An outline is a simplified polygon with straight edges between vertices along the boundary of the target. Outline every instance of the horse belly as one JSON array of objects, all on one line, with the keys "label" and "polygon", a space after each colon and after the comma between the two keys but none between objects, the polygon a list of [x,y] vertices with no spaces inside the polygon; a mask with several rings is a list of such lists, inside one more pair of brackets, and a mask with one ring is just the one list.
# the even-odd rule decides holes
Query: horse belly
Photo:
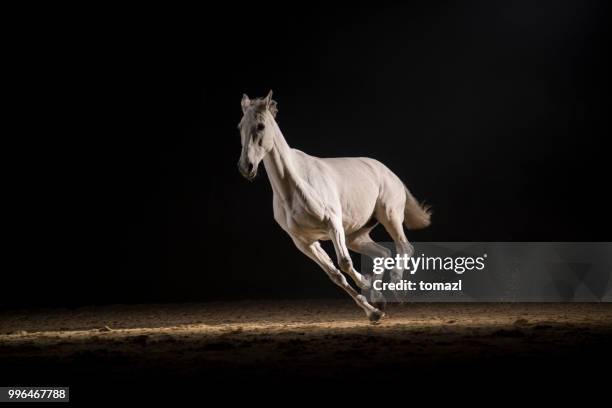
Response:
[{"label": "horse belly", "polygon": [[345,215],[343,212],[343,228],[346,235],[348,235],[358,231],[368,226],[374,226],[377,222],[374,218],[374,204],[372,210],[356,216],[352,215]]},{"label": "horse belly", "polygon": [[329,159],[329,163],[333,166],[334,184],[337,190],[342,213],[342,221],[344,230],[347,235],[360,230],[371,223],[380,191],[379,180],[377,173],[381,164],[371,159],[355,158],[341,158],[337,159]]},{"label": "horse belly", "polygon": [[377,201],[377,197],[376,190],[372,188],[362,188],[365,186],[360,186],[354,188],[349,191],[345,191],[342,201],[342,221],[344,230],[347,235],[357,231],[372,223]]}]

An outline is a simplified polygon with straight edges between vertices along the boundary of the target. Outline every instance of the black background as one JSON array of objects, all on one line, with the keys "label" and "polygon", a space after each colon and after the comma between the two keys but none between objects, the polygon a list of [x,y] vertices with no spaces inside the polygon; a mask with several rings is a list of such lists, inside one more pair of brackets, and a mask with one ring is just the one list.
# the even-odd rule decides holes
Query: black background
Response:
[{"label": "black background", "polygon": [[[427,230],[407,233],[412,241],[609,241],[609,72],[609,11],[606,2],[427,2],[421,5],[355,4],[348,6],[309,3],[278,5],[270,3],[230,4],[195,10],[139,9],[30,10],[17,16],[19,24],[9,35],[10,96],[5,139],[5,196],[7,223],[7,261],[3,272],[2,299],[3,307],[66,306],[95,303],[344,296],[313,263],[304,257],[272,219],[272,193],[262,165],[257,183],[249,183],[238,174],[240,101],[243,92],[257,98],[272,88],[279,107],[278,122],[291,146],[317,156],[370,156],[383,162],[404,180],[414,194],[434,207],[433,225]],[[389,240],[379,226],[374,235],[378,240]]]}]

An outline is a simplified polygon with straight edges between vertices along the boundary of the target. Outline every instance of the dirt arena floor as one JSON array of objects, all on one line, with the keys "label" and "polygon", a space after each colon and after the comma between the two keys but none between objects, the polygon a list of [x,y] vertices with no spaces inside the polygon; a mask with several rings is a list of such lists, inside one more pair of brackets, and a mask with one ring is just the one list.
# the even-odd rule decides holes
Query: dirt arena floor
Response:
[{"label": "dirt arena floor", "polygon": [[412,381],[416,378],[440,381],[447,377],[477,373],[482,377],[520,372],[536,379],[543,376],[583,375],[612,362],[612,304],[414,304],[390,305],[387,310],[389,317],[379,325],[371,325],[352,302],[338,300],[314,300],[310,301],[250,301],[192,304],[120,305],[47,310],[0,312],[0,384],[22,384],[71,385],[78,394],[78,385],[101,381],[105,383],[183,381],[200,382],[208,386],[239,381],[273,383],[377,378],[381,381],[388,378],[395,382]]}]

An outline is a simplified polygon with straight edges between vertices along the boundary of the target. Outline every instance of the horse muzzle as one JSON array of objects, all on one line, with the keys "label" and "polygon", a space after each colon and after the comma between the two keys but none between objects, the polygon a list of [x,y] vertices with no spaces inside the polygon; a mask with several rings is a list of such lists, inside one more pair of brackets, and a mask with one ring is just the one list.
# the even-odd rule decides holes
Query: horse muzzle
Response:
[{"label": "horse muzzle", "polygon": [[249,163],[246,164],[246,166],[241,165],[241,162],[238,162],[238,168],[243,177],[250,181],[252,181],[257,175],[257,166],[253,164]]}]

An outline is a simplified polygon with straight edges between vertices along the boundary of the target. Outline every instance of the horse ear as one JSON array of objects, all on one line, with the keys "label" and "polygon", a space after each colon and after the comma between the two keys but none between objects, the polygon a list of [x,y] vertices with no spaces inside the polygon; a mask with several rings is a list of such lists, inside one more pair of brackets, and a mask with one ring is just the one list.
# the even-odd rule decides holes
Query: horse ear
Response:
[{"label": "horse ear", "polygon": [[272,99],[273,92],[271,89],[268,94],[264,99],[265,104],[267,109],[270,111],[274,118],[275,116],[276,118],[277,111],[278,113],[277,102],[273,100]]},{"label": "horse ear", "polygon": [[269,106],[269,105],[272,100],[272,96],[273,92],[274,91],[270,90],[266,97],[265,96],[264,100],[267,106]]},{"label": "horse ear", "polygon": [[277,102],[273,100],[271,100],[269,104],[268,108],[274,118],[276,117],[278,110],[277,106]]},{"label": "horse ear", "polygon": [[249,98],[246,94],[243,94],[243,95],[241,102],[241,106],[244,113],[248,107],[249,107],[251,102]]}]

